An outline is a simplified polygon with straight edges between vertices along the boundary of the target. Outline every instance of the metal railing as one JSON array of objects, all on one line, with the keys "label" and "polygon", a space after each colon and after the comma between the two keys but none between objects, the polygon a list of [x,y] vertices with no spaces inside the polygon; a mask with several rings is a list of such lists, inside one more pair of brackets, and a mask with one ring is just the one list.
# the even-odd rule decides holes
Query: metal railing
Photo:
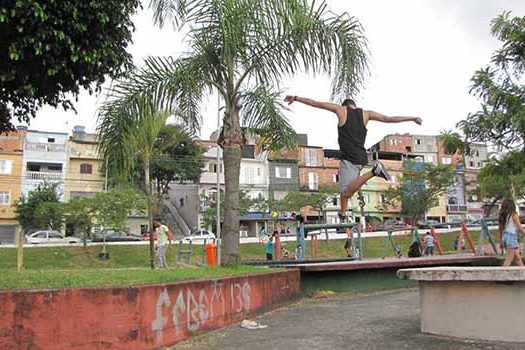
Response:
[{"label": "metal railing", "polygon": [[65,152],[66,148],[66,144],[54,144],[44,143],[26,142],[25,147],[26,151],[51,152]]},{"label": "metal railing", "polygon": [[446,208],[447,212],[467,212],[467,206],[465,205],[447,205]]},{"label": "metal railing", "polygon": [[61,172],[43,172],[27,171],[26,174],[26,178],[27,180],[48,181],[61,181],[63,180]]}]

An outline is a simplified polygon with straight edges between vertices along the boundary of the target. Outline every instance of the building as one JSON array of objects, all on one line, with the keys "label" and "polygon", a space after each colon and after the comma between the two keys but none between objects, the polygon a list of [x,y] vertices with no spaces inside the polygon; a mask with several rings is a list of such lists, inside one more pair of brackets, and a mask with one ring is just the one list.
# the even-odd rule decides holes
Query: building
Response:
[{"label": "building", "polygon": [[68,133],[42,132],[34,130],[27,130],[23,151],[22,176],[21,189],[22,195],[27,196],[28,193],[36,189],[38,185],[45,183],[54,183],[58,184],[58,190],[60,198],[64,199],[66,173],[68,156],[67,151]]},{"label": "building", "polygon": [[105,183],[105,177],[103,173],[103,164],[98,152],[98,145],[95,134],[86,133],[84,126],[75,126],[71,137],[69,138],[67,150],[68,158],[66,174],[65,191],[65,200],[68,201],[72,198],[77,197],[93,197],[96,193],[104,191]]},{"label": "building", "polygon": [[407,133],[403,134],[391,134],[386,136],[378,143],[371,148],[387,152],[406,154],[411,154],[413,151],[413,139],[411,135]]},{"label": "building", "polygon": [[9,243],[14,241],[15,237],[15,227],[17,223],[15,210],[17,201],[20,199],[21,194],[22,172],[23,147],[26,131],[25,127],[18,130],[0,135],[0,242]]},{"label": "building", "polygon": [[422,161],[426,163],[430,163],[434,165],[438,165],[438,145],[436,136],[426,135],[412,135],[412,142],[413,140],[412,149],[412,153],[417,155],[423,159],[420,159],[416,157],[416,161]]},{"label": "building", "polygon": [[465,191],[468,219],[475,220],[483,218],[484,212],[484,199],[479,197],[477,186],[477,175],[481,169],[489,159],[489,151],[487,145],[475,143],[470,145],[470,153],[465,155],[464,165],[465,187]]}]

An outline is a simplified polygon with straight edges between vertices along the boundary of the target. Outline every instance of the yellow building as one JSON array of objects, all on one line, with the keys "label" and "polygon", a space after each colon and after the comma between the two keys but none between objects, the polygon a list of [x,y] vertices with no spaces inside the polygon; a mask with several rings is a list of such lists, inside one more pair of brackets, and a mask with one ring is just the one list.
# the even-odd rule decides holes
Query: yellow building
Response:
[{"label": "yellow building", "polygon": [[68,157],[65,186],[65,202],[75,197],[91,196],[104,190],[105,178],[102,172],[103,168],[103,164],[98,152],[98,146],[94,134],[89,134],[85,132],[83,127],[76,126],[73,131],[73,135],[68,142]]},{"label": "yellow building", "polygon": [[22,151],[7,151],[1,150],[0,153],[0,225],[13,225],[17,223],[15,210],[16,202],[20,199],[22,171]]}]

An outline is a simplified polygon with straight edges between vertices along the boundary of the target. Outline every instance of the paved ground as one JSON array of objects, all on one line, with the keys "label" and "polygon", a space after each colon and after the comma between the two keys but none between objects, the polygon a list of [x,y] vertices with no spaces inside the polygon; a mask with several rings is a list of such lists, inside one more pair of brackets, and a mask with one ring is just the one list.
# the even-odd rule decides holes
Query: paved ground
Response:
[{"label": "paved ground", "polygon": [[419,330],[419,299],[417,289],[406,289],[388,292],[376,292],[369,294],[342,294],[320,299],[304,299],[290,306],[265,314],[256,320],[269,326],[266,330],[249,330],[240,328],[238,324],[231,327],[212,332],[178,345],[172,349],[206,350],[210,349],[263,350],[313,349],[318,350],[354,349],[364,350],[384,349],[465,350],[469,349],[494,350],[516,350],[525,348],[525,344],[499,343],[491,343],[438,337],[421,334]]}]

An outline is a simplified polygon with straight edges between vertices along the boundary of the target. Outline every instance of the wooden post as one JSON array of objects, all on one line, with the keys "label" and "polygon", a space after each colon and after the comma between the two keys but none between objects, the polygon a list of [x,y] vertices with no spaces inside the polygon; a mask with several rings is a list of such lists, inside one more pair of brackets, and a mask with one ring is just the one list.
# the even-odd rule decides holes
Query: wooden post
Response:
[{"label": "wooden post", "polygon": [[280,237],[280,233],[279,233],[277,234],[276,234],[274,238],[275,238],[275,260],[281,260],[281,246]]},{"label": "wooden post", "polygon": [[15,237],[17,244],[17,272],[21,272],[23,269],[23,245],[24,239],[20,226],[17,225],[15,228]]},{"label": "wooden post", "polygon": [[443,249],[441,245],[441,243],[438,236],[437,235],[434,227],[431,227],[431,228],[430,232],[433,238],[435,239],[436,247],[438,251],[439,255],[443,255],[444,254]]},{"label": "wooden post", "polygon": [[465,223],[462,223],[462,228],[461,233],[458,240],[458,249],[457,247],[458,252],[462,252],[462,240],[465,236],[467,238],[467,242],[474,255],[478,255],[473,241],[472,236]]},{"label": "wooden post", "polygon": [[317,257],[317,234],[313,234],[312,236],[311,234],[311,255],[312,259],[316,259]]}]

